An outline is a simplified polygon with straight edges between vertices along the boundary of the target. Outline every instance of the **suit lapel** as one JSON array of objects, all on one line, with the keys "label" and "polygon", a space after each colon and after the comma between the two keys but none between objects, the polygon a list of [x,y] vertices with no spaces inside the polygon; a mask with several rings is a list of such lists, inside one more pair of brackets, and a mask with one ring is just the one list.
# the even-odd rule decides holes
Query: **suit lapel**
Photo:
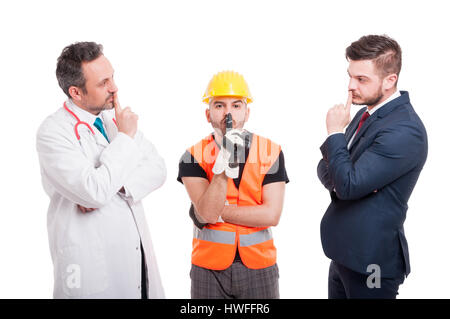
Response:
[{"label": "suit lapel", "polygon": [[[387,115],[399,106],[404,104],[409,103],[409,96],[408,92],[404,91],[400,91],[401,96],[394,99],[383,106],[370,116],[366,120],[358,133],[355,137],[350,146],[350,150],[356,145],[359,140],[373,123]],[[359,119],[358,122],[359,124]]]},{"label": "suit lapel", "polygon": [[360,109],[355,116],[347,128],[345,132],[345,138],[348,144],[354,133],[355,132],[358,125],[361,117],[363,113],[366,108],[365,107],[361,109]]},{"label": "suit lapel", "polygon": [[[377,112],[375,112],[375,113],[368,117],[361,127],[359,131],[352,142],[351,146],[350,144],[350,149],[356,144],[364,133],[369,127],[370,125],[376,121],[378,117]],[[359,125],[359,120],[358,123]]]}]

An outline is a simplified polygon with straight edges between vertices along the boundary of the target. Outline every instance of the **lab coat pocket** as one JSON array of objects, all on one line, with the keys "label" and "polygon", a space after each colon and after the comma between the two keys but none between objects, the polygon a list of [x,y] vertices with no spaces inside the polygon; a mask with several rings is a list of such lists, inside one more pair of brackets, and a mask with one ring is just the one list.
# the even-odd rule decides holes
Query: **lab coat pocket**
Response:
[{"label": "lab coat pocket", "polygon": [[88,297],[94,294],[100,293],[104,291],[108,288],[108,280],[105,255],[100,242],[94,242],[84,248],[75,245],[66,247],[60,250],[60,262],[59,273],[61,281],[63,293],[70,298],[79,298]]}]

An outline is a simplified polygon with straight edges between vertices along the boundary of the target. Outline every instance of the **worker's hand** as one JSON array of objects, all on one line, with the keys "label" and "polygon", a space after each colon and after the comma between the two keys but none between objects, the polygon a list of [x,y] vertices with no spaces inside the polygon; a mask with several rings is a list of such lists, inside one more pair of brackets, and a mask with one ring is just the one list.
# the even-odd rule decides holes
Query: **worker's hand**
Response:
[{"label": "worker's hand", "polygon": [[118,131],[128,135],[133,138],[137,132],[137,128],[138,116],[134,113],[133,113],[129,107],[122,109],[118,99],[117,92],[115,92],[113,96],[113,103],[115,110],[115,115]]},{"label": "worker's hand", "polygon": [[224,146],[222,145],[214,166],[212,170],[214,174],[220,174],[225,172],[226,176],[233,179],[238,178],[239,174],[239,160],[241,156],[237,156],[244,151],[244,143],[243,130],[237,129],[233,129],[228,131],[225,135],[223,139]]},{"label": "worker's hand", "polygon": [[219,152],[218,156],[216,158],[215,163],[212,169],[212,172],[216,175],[222,174],[229,165],[229,160],[231,156],[231,154],[226,148],[222,147]]},{"label": "worker's hand", "polygon": [[343,132],[345,127],[349,124],[351,119],[350,116],[350,110],[352,103],[352,91],[348,91],[348,99],[346,105],[340,104],[333,107],[328,111],[326,119],[326,123],[328,134],[339,132]]},{"label": "worker's hand", "polygon": [[241,129],[231,129],[225,134],[224,139],[225,143],[224,141],[225,146],[230,152],[231,153],[233,152],[235,148],[244,147],[244,143],[243,130]]},{"label": "worker's hand", "polygon": [[221,174],[224,172],[227,177],[233,179],[238,178],[239,174],[239,165],[230,165],[230,161],[231,155],[225,148],[222,148],[219,153],[216,159],[215,164],[213,167],[212,172],[216,175]]},{"label": "worker's hand", "polygon": [[78,209],[80,209],[81,212],[86,213],[91,212],[95,210],[95,208],[87,208],[80,205],[77,205]]},{"label": "worker's hand", "polygon": [[228,164],[225,168],[225,173],[227,177],[234,179],[238,178],[239,174],[239,165],[233,165]]}]

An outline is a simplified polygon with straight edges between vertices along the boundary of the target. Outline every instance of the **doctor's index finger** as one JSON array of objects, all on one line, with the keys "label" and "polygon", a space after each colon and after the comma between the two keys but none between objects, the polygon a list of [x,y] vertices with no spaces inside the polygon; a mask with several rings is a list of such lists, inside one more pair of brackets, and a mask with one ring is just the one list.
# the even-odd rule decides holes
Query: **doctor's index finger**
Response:
[{"label": "doctor's index finger", "polygon": [[113,105],[116,112],[121,112],[122,110],[121,105],[120,107],[120,102],[119,102],[117,93],[116,91],[113,95]]}]

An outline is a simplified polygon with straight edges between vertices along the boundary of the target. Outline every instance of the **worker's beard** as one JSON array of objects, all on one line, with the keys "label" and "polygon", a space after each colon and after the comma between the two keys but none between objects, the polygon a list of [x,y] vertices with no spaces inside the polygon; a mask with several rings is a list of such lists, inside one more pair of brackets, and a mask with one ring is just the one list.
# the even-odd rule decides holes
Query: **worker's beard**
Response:
[{"label": "worker's beard", "polygon": [[[220,121],[211,121],[212,126],[217,133],[221,132],[221,136],[225,135],[226,133],[226,116],[224,119],[219,122]],[[232,128],[233,126],[233,129],[243,129],[245,122],[246,121],[240,121],[236,122],[233,118],[232,122],[233,122]]]}]

